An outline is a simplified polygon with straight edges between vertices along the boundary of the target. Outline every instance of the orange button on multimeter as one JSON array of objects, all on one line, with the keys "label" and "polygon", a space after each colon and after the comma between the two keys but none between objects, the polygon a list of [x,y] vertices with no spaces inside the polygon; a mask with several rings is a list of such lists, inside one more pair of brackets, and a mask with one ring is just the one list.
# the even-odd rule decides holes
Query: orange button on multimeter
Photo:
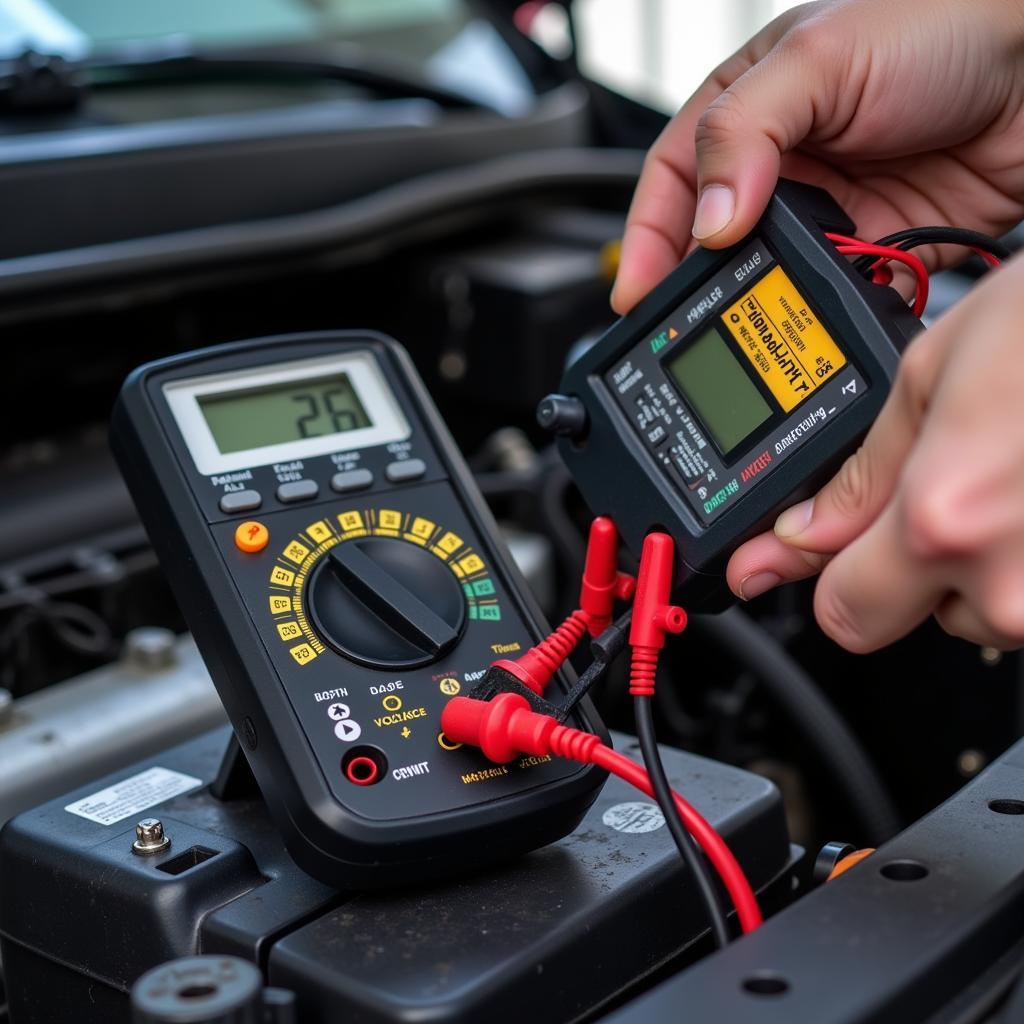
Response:
[{"label": "orange button on multimeter", "polygon": [[235,532],[235,541],[237,548],[246,553],[256,553],[262,551],[267,545],[269,541],[269,531],[263,524],[255,521],[245,521],[238,526]]}]

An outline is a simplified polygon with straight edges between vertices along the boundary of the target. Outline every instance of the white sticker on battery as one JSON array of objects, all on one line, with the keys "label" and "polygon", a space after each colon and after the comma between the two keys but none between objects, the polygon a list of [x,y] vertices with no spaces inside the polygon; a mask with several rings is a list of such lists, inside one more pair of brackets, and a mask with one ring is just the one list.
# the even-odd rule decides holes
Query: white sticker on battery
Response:
[{"label": "white sticker on battery", "polygon": [[631,834],[640,834],[654,831],[666,824],[662,813],[656,805],[640,802],[628,802],[615,805],[604,812],[602,820],[605,825],[620,832]]},{"label": "white sticker on battery", "polygon": [[102,825],[110,825],[136,814],[157,804],[202,786],[203,780],[161,767],[154,767],[119,782],[105,789],[65,806],[66,811]]}]

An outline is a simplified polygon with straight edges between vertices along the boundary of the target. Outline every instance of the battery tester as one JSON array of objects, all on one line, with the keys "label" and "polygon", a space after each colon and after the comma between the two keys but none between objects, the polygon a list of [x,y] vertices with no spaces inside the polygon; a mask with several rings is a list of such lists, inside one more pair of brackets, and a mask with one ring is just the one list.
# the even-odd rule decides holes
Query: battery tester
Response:
[{"label": "battery tester", "polygon": [[[686,612],[672,600],[709,611],[727,602],[724,567],[737,546],[767,527],[781,510],[821,487],[862,439],[888,395],[905,344],[919,331],[928,291],[928,271],[911,249],[923,244],[952,243],[970,248],[992,267],[1009,254],[1000,243],[978,233],[945,227],[912,229],[868,244],[852,236],[854,225],[833,200],[820,189],[781,181],[754,233],[729,250],[697,250],[567,370],[560,393],[547,396],[538,406],[538,422],[559,437],[560,453],[594,514],[586,569],[622,537],[640,563],[632,608],[604,630],[593,650],[598,657],[584,682],[618,644],[631,647],[630,689],[645,769],[610,758],[597,740],[557,730],[549,713],[531,707],[528,691],[541,692],[550,664],[540,665],[529,655],[494,664],[484,685],[468,697],[453,698],[442,715],[447,734],[481,747],[494,761],[547,751],[605,766],[655,797],[705,904],[717,944],[728,942],[727,911],[694,848],[697,844],[720,876],[744,932],[761,920],[755,899],[740,868],[686,801],[670,790],[656,744],[652,706],[658,658],[668,636],[686,628]],[[912,308],[889,286],[893,261],[904,264],[916,278]],[[563,659],[582,635],[569,618],[555,633]],[[586,614],[586,572],[579,611]]]},{"label": "battery tester", "polygon": [[[953,228],[917,228],[869,244],[856,239],[845,213],[822,191],[782,181],[756,231],[731,250],[696,252],[565,372],[561,392],[541,401],[537,419],[559,437],[560,452],[596,516],[591,528],[578,608],[547,636],[460,457],[404,352],[393,341],[369,334],[303,335],[224,346],[143,366],[127,380],[115,410],[111,443],[270,809],[295,859],[311,874],[340,886],[402,883],[543,845],[572,830],[609,771],[655,798],[701,893],[718,944],[729,940],[726,909],[697,848],[716,871],[744,932],[761,922],[757,901],[740,865],[704,818],[668,785],[657,748],[650,704],[660,650],[687,623],[684,609],[721,605],[725,562],[738,545],[767,526],[781,509],[820,487],[865,434],[889,392],[903,346],[919,330],[929,281],[913,247],[934,242],[967,245],[993,266],[1008,253],[991,238]],[[610,748],[585,692],[627,646],[631,649],[630,685],[644,767]],[[894,260],[914,271],[917,288],[912,310],[888,284]],[[567,658],[588,635],[595,661],[578,682],[566,671]],[[620,535],[640,563],[636,579],[618,569]]]},{"label": "battery tester", "polygon": [[[742,242],[724,251],[697,250],[567,370],[558,393],[540,402],[539,422],[560,436],[560,452],[592,511],[611,516],[635,555],[649,530],[661,527],[674,538],[677,556],[675,592],[691,609],[719,607],[727,599],[723,574],[728,557],[741,543],[769,526],[779,511],[822,486],[860,442],[887,397],[904,346],[922,327],[919,317],[927,295],[927,276],[920,260],[904,247],[939,240],[974,246],[989,260],[1006,255],[1002,245],[975,233],[943,228],[916,229],[870,245],[851,238],[855,226],[831,198],[818,188],[781,181],[756,229]],[[912,310],[887,282],[889,260],[905,262],[917,276],[917,296]],[[851,265],[846,255],[866,256],[865,264]]]}]

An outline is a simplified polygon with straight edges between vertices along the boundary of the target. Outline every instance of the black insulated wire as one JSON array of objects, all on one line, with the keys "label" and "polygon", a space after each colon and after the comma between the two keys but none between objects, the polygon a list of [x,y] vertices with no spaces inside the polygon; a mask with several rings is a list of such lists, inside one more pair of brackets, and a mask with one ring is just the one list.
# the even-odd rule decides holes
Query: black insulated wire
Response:
[{"label": "black insulated wire", "polygon": [[[921,245],[942,244],[956,245],[985,251],[1002,261],[1012,257],[1012,251],[1000,241],[982,233],[967,229],[941,226],[906,229],[883,237],[872,244],[909,250]],[[864,256],[855,260],[853,264],[858,271],[866,274],[878,257]]]},{"label": "black insulated wire", "polygon": [[655,797],[677,849],[695,881],[699,895],[706,908],[713,938],[718,948],[724,947],[730,940],[726,911],[700,851],[687,829],[676,806],[657,744],[651,701],[650,697],[638,696],[633,699],[638,740],[644,764],[648,774]]}]

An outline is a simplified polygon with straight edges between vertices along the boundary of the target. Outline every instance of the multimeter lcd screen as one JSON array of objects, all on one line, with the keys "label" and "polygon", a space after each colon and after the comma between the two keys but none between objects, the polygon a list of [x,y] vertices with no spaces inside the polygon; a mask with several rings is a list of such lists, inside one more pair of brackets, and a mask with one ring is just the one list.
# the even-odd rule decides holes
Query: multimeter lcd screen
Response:
[{"label": "multimeter lcd screen", "polygon": [[233,473],[255,467],[395,443],[408,438],[411,432],[400,403],[370,351],[352,351],[315,358],[244,366],[202,376],[169,381],[162,386],[163,394],[198,471],[205,475]]},{"label": "multimeter lcd screen", "polygon": [[726,455],[773,415],[773,411],[717,330],[711,329],[686,346],[680,355],[665,364],[687,401],[698,415],[720,450]]},{"label": "multimeter lcd screen", "polygon": [[343,433],[373,425],[348,375],[341,373],[332,376],[309,379],[244,390],[236,390],[199,396],[198,403],[219,451],[224,454],[327,435]]}]

